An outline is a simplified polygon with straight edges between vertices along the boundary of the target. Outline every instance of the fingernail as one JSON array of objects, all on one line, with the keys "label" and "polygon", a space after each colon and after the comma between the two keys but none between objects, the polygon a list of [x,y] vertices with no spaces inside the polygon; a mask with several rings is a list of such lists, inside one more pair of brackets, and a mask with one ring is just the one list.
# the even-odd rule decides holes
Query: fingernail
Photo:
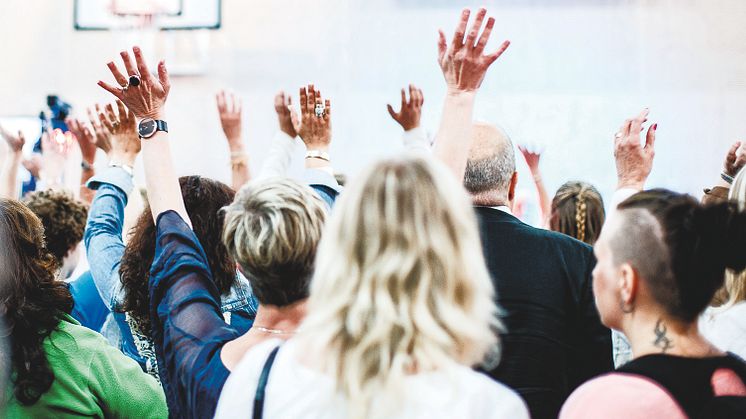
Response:
[{"label": "fingernail", "polygon": [[658,123],[656,123],[653,125],[653,129],[654,131],[657,130],[658,126]]}]

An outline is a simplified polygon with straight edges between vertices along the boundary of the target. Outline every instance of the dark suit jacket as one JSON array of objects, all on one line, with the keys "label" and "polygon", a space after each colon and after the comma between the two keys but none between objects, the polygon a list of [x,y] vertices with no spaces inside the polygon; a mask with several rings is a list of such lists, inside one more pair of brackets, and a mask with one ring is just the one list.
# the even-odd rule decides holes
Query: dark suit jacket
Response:
[{"label": "dark suit jacket", "polygon": [[613,369],[612,351],[610,331],[601,324],[592,293],[592,272],[595,262],[591,247],[566,235],[529,226],[508,213],[493,208],[477,207],[476,211],[480,224],[480,232],[486,262],[495,286],[498,303],[503,312],[502,318],[507,331],[501,335],[502,358],[498,367],[485,373],[518,391],[527,403],[533,419],[556,418],[563,403],[573,389],[589,378]]}]

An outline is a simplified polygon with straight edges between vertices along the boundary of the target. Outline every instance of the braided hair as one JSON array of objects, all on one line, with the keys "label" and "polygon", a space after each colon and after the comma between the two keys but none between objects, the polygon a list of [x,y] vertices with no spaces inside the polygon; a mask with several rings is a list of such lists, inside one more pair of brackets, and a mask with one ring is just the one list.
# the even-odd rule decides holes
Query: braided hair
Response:
[{"label": "braided hair", "polygon": [[560,187],[552,200],[550,218],[550,229],[573,237],[588,244],[593,245],[599,236],[605,217],[603,199],[595,187],[587,183],[578,181],[572,181],[564,184]]}]

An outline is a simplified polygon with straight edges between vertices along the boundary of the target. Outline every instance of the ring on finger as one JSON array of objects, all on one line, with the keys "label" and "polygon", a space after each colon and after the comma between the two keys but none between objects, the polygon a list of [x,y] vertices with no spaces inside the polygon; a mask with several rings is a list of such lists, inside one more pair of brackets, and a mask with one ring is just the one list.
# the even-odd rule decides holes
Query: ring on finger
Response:
[{"label": "ring on finger", "polygon": [[624,135],[620,132],[617,132],[614,137],[616,139],[622,138],[623,136]]},{"label": "ring on finger", "polygon": [[139,75],[135,74],[133,74],[129,76],[129,85],[135,87],[139,86],[141,84],[141,80]]},{"label": "ring on finger", "polygon": [[315,115],[318,117],[323,117],[325,113],[325,109],[323,104],[318,103],[318,104],[315,105]]}]

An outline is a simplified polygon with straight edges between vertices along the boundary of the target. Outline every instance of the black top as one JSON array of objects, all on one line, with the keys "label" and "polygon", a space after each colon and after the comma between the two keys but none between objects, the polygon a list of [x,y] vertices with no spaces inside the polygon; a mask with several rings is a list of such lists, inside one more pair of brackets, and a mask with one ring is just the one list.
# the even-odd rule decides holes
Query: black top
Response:
[{"label": "black top", "polygon": [[728,410],[729,414],[722,417],[746,417],[746,399],[740,397],[725,401],[726,397],[721,397],[721,403],[717,406],[713,404],[714,390],[712,386],[712,377],[717,369],[726,369],[732,371],[746,384],[746,364],[743,360],[732,354],[721,356],[702,358],[693,358],[660,354],[653,354],[640,357],[631,361],[618,369],[617,372],[633,374],[644,376],[655,381],[668,391],[690,418],[711,417],[719,417],[716,412]]},{"label": "black top", "polygon": [[486,372],[494,378],[515,389],[525,399],[533,419],[556,418],[564,401],[575,388],[590,378],[613,369],[611,338],[610,330],[601,324],[592,293],[592,272],[595,262],[591,247],[569,236],[527,225],[508,213],[493,208],[477,207],[475,211],[480,222],[480,231],[485,258],[497,292],[497,301],[503,311],[503,321],[508,331],[501,336],[502,360],[497,368]]}]

